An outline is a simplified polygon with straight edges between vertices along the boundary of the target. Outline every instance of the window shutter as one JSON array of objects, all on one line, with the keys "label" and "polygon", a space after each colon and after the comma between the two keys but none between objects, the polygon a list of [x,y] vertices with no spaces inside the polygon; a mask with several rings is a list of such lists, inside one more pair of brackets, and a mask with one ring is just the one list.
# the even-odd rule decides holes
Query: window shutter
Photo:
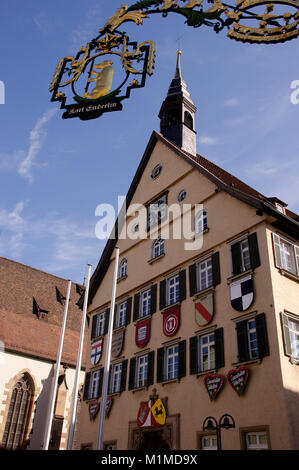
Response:
[{"label": "window shutter", "polygon": [[154,382],[154,356],[155,352],[154,351],[150,351],[148,354],[148,371],[147,382],[147,386],[149,386],[153,384]]},{"label": "window shutter", "polygon": [[120,392],[124,391],[126,387],[126,383],[127,369],[128,360],[127,359],[122,362],[121,383],[120,381]]},{"label": "window shutter", "polygon": [[135,321],[139,318],[140,302],[140,293],[138,293],[134,295],[134,302],[133,317],[133,321]]},{"label": "window shutter", "polygon": [[240,249],[240,242],[237,243],[231,246],[232,263],[233,269],[233,275],[236,275],[241,273],[242,271],[242,265]]},{"label": "window shutter", "polygon": [[85,376],[85,383],[84,388],[83,399],[84,401],[88,400],[89,396],[89,388],[90,384],[91,372],[87,372]]},{"label": "window shutter", "polygon": [[158,383],[163,381],[164,379],[164,357],[165,351],[163,347],[162,348],[158,348],[157,353],[157,381]]},{"label": "window shutter", "polygon": [[223,328],[220,328],[215,330],[215,365],[216,369],[220,369],[220,368],[225,366],[224,359],[224,335]]},{"label": "window shutter", "polygon": [[126,325],[127,325],[131,322],[131,318],[132,302],[132,297],[130,297],[127,299],[126,310]]},{"label": "window shutter", "polygon": [[279,268],[281,268],[282,267],[280,249],[280,237],[276,234],[272,232],[273,249],[274,253],[275,266]]},{"label": "window shutter", "polygon": [[269,347],[267,331],[266,322],[266,318],[265,313],[261,313],[255,317],[257,338],[258,348],[259,357],[264,357],[269,355]]},{"label": "window shutter", "polygon": [[163,310],[165,308],[166,304],[166,280],[162,280],[160,283],[160,303],[159,301],[160,310]]},{"label": "window shutter", "polygon": [[190,351],[190,374],[196,374],[198,371],[198,336],[193,336],[195,337],[191,337],[189,341]]},{"label": "window shutter", "polygon": [[195,295],[197,292],[197,286],[196,267],[196,263],[190,266],[189,267],[189,287],[190,295],[191,297]]},{"label": "window shutter", "polygon": [[153,284],[151,288],[151,314],[154,314],[156,312],[157,306],[157,284]]},{"label": "window shutter", "polygon": [[97,314],[95,314],[92,318],[92,322],[91,339],[92,339],[96,337],[96,330],[97,318]]},{"label": "window shutter", "polygon": [[178,347],[179,358],[178,367],[178,378],[184,377],[186,374],[186,340],[183,340],[179,342]]},{"label": "window shutter", "polygon": [[186,299],[186,270],[184,269],[179,272],[179,286],[180,298],[180,302],[181,302]]},{"label": "window shutter", "polygon": [[108,333],[109,325],[110,312],[110,308],[107,308],[105,312],[105,320],[104,331],[104,335]]},{"label": "window shutter", "polygon": [[241,362],[247,361],[249,358],[248,342],[247,327],[247,321],[239,321],[241,322],[237,322],[236,327],[237,336],[238,354],[238,361]]},{"label": "window shutter", "polygon": [[294,246],[295,255],[296,263],[296,273],[298,277],[299,275],[299,246]]},{"label": "window shutter", "polygon": [[135,388],[135,380],[136,362],[136,357],[134,357],[130,359],[129,376],[129,381],[128,390],[131,390]]},{"label": "window shutter", "polygon": [[220,259],[219,252],[217,252],[212,255],[212,264],[213,282],[213,286],[215,286],[221,283],[220,263]]},{"label": "window shutter", "polygon": [[117,321],[117,314],[118,306],[119,305],[115,304],[114,312],[114,316],[113,329],[117,328],[116,327]]},{"label": "window shutter", "polygon": [[284,350],[286,355],[288,356],[292,356],[291,344],[290,339],[290,335],[288,321],[288,316],[285,312],[281,312],[281,320],[283,336],[284,344]]},{"label": "window shutter", "polygon": [[102,368],[100,369],[99,382],[97,397],[95,398],[101,397],[102,395],[103,376],[104,374],[104,368]]},{"label": "window shutter", "polygon": [[256,231],[255,233],[249,235],[248,238],[248,242],[250,257],[251,268],[253,269],[261,265],[260,260],[258,244]]}]

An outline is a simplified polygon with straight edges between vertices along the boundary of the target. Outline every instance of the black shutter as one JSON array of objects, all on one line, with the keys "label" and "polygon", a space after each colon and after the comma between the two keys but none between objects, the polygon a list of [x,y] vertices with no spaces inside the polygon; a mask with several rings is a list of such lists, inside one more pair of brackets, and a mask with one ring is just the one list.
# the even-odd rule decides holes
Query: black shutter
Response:
[{"label": "black shutter", "polygon": [[189,267],[189,287],[190,295],[191,297],[197,293],[197,284],[196,267],[197,267],[196,263],[190,266]]},{"label": "black shutter", "polygon": [[247,325],[247,320],[243,321],[237,322],[236,327],[237,334],[238,356],[238,361],[241,362],[247,361],[249,358],[248,340]]},{"label": "black shutter", "polygon": [[236,275],[241,273],[242,271],[242,264],[240,248],[240,242],[238,242],[231,246],[232,263],[233,269],[233,275]]},{"label": "black shutter", "polygon": [[122,362],[122,370],[121,377],[120,388],[120,392],[124,391],[126,387],[126,383],[127,369],[128,360],[127,359]]},{"label": "black shutter", "polygon": [[180,302],[181,302],[186,299],[186,270],[184,269],[179,272],[179,282]]},{"label": "black shutter", "polygon": [[179,342],[178,347],[179,358],[178,369],[178,378],[184,377],[186,374],[186,340],[183,340]]},{"label": "black shutter", "polygon": [[191,337],[189,341],[190,347],[190,374],[196,374],[198,371],[198,336],[193,336],[195,337]]},{"label": "black shutter", "polygon": [[213,282],[213,286],[215,286],[221,283],[220,263],[220,259],[219,252],[217,252],[212,255],[212,266]]},{"label": "black shutter", "polygon": [[258,353],[260,358],[263,357],[267,356],[270,354],[269,349],[269,345],[267,332],[266,319],[265,313],[261,313],[255,317],[256,329],[258,348]]},{"label": "black shutter", "polygon": [[96,330],[97,318],[97,314],[95,314],[92,318],[92,322],[91,339],[92,339],[96,337]]},{"label": "black shutter", "polygon": [[126,325],[127,325],[131,322],[131,318],[132,302],[132,297],[130,297],[127,299],[126,310]]},{"label": "black shutter", "polygon": [[109,325],[110,312],[110,308],[107,308],[105,312],[105,320],[104,331],[104,335],[108,333]]},{"label": "black shutter", "polygon": [[116,327],[117,321],[117,314],[118,306],[119,305],[115,304],[114,311],[114,316],[113,329],[117,328]]},{"label": "black shutter", "polygon": [[216,369],[218,369],[222,367],[224,367],[225,363],[224,362],[224,339],[223,328],[220,328],[215,330],[214,335],[215,333],[215,365]]},{"label": "black shutter", "polygon": [[134,357],[130,359],[129,376],[129,381],[128,390],[131,390],[135,388],[135,379],[136,361],[136,357]]},{"label": "black shutter", "polygon": [[100,369],[99,382],[97,397],[95,398],[101,397],[102,395],[103,376],[104,374],[104,368],[102,368]]},{"label": "black shutter", "polygon": [[154,314],[156,312],[157,308],[157,284],[153,284],[151,288],[151,314]]},{"label": "black shutter", "polygon": [[166,281],[165,279],[161,281],[160,282],[160,303],[159,301],[160,310],[163,310],[165,308],[166,304]]},{"label": "black shutter", "polygon": [[164,356],[165,350],[162,346],[162,348],[158,348],[157,353],[157,381],[158,383],[163,381],[164,379]]},{"label": "black shutter", "polygon": [[85,383],[84,387],[83,400],[88,400],[89,396],[89,389],[91,374],[91,372],[87,372],[85,376]]},{"label": "black shutter", "polygon": [[257,235],[258,234],[254,233],[248,236],[248,243],[250,256],[251,268],[253,269],[261,265],[260,260],[258,245],[257,239]]},{"label": "black shutter", "polygon": [[138,293],[134,295],[134,302],[133,317],[133,321],[135,321],[139,318],[140,300],[140,293]]},{"label": "black shutter", "polygon": [[155,352],[154,351],[150,351],[148,354],[148,371],[147,382],[147,386],[149,386],[153,384],[154,382],[154,356]]}]

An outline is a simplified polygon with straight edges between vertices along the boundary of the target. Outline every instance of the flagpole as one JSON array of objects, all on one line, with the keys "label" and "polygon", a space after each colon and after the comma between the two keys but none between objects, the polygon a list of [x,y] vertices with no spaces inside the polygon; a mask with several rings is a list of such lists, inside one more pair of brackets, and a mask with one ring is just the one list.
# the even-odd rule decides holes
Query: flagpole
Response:
[{"label": "flagpole", "polygon": [[103,450],[103,446],[104,432],[106,412],[106,407],[108,391],[108,386],[110,366],[110,362],[112,339],[112,335],[114,320],[115,301],[117,280],[118,274],[119,253],[119,249],[120,248],[116,247],[114,274],[112,290],[110,312],[109,324],[107,342],[107,346],[106,350],[104,371],[102,393],[102,397],[100,409],[99,432],[98,437],[97,450]]},{"label": "flagpole", "polygon": [[56,363],[54,374],[51,385],[50,401],[48,411],[46,426],[45,430],[43,446],[43,450],[48,450],[49,444],[52,425],[53,415],[56,399],[57,388],[59,373],[61,359],[65,332],[69,303],[71,287],[72,281],[68,280],[68,285],[66,298],[64,312],[63,320],[60,337],[59,345],[57,354]]},{"label": "flagpole", "polygon": [[80,335],[76,369],[74,385],[73,390],[72,405],[70,418],[69,431],[68,437],[67,450],[72,450],[73,441],[75,424],[78,395],[79,376],[81,368],[83,347],[84,343],[84,338],[86,318],[88,302],[91,266],[92,265],[88,264],[88,269],[84,300]]}]

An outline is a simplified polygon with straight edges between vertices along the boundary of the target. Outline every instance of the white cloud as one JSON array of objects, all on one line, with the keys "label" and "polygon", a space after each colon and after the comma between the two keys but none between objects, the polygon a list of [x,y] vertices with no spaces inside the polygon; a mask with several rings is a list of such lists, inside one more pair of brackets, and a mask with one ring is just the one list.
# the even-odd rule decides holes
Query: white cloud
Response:
[{"label": "white cloud", "polygon": [[206,135],[207,136],[202,136],[198,137],[198,143],[201,144],[208,145],[212,145],[216,144],[217,140],[216,138]]},{"label": "white cloud", "polygon": [[32,167],[37,165],[36,162],[37,157],[42,147],[43,141],[46,136],[46,132],[45,125],[47,124],[57,111],[57,108],[53,108],[44,113],[42,117],[38,119],[33,129],[31,130],[29,140],[29,147],[27,152],[23,159],[19,162],[18,169],[18,173],[26,180],[30,183],[33,183]]},{"label": "white cloud", "polygon": [[240,103],[238,98],[234,97],[230,98],[228,98],[228,99],[224,101],[223,106],[226,107],[235,107],[239,105]]}]

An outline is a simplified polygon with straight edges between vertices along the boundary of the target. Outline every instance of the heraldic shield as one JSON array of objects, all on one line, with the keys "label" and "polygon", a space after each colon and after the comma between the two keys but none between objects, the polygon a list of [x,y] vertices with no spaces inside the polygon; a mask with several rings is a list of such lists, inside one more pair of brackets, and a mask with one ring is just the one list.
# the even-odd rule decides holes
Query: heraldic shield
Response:
[{"label": "heraldic shield", "polygon": [[150,338],[151,319],[149,318],[141,322],[136,325],[135,340],[137,347],[141,348],[145,347],[148,343]]},{"label": "heraldic shield", "polygon": [[180,325],[180,308],[179,304],[169,308],[163,312],[163,331],[164,335],[169,336],[173,336],[177,331]]},{"label": "heraldic shield", "polygon": [[213,292],[211,292],[206,295],[202,297],[195,302],[195,317],[196,323],[200,326],[204,326],[208,324],[212,321],[214,313],[214,297]]},{"label": "heraldic shield", "polygon": [[100,361],[102,353],[103,339],[99,339],[99,340],[92,344],[91,347],[91,354],[90,356],[91,364],[95,365]]},{"label": "heraldic shield", "polygon": [[124,342],[125,329],[124,329],[114,332],[113,335],[112,339],[111,356],[115,358],[119,356],[123,348]]},{"label": "heraldic shield", "polygon": [[253,280],[251,274],[238,280],[230,284],[230,292],[231,304],[234,309],[241,312],[247,310],[251,305],[253,301],[254,297],[254,293]]}]

